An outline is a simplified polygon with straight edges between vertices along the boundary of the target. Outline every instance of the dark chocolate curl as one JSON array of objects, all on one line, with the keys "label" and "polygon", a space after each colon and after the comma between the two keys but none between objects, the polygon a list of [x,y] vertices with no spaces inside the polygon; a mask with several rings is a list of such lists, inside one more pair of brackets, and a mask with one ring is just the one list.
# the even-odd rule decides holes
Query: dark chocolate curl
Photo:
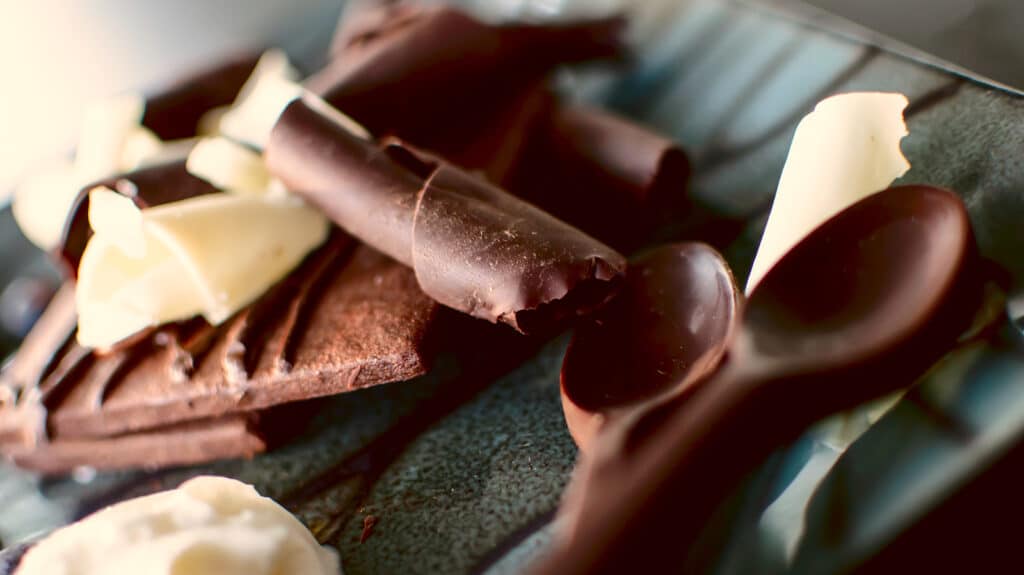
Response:
[{"label": "dark chocolate curl", "polygon": [[417,195],[423,184],[423,177],[404,169],[378,144],[354,136],[343,126],[329,119],[298,99],[285,109],[273,130],[265,152],[267,167],[291,189],[301,194],[352,235],[407,266],[413,266],[411,246],[413,223]]},{"label": "dark chocolate curl", "polygon": [[570,165],[580,171],[600,178],[626,196],[647,204],[671,205],[683,197],[690,170],[686,155],[675,142],[637,123],[605,110],[589,106],[569,105],[556,109],[552,118],[552,138],[562,150],[562,155],[575,160]]},{"label": "dark chocolate curl", "polygon": [[380,12],[363,13],[350,28],[343,27],[340,33],[342,48],[326,68],[309,79],[305,85],[378,136],[393,135],[448,157],[451,151],[475,139],[477,126],[492,118],[559,65],[618,56],[621,49],[620,38],[624,20],[616,18],[552,25],[487,25],[458,10],[442,6],[403,5],[379,7]]},{"label": "dark chocolate curl", "polygon": [[378,4],[347,11],[335,37],[332,64],[306,84],[377,135],[395,135],[416,146],[431,150],[463,168],[483,171],[490,180],[615,247],[633,250],[664,223],[691,208],[686,195],[690,166],[684,153],[674,142],[630,120],[587,106],[559,106],[545,85],[555,66],[616,56],[619,21],[612,19],[551,26],[486,25],[453,8]]},{"label": "dark chocolate curl", "polygon": [[539,331],[567,317],[592,310],[611,296],[625,270],[625,259],[614,250],[535,207],[446,162],[395,141],[381,146],[354,136],[331,118],[298,99],[287,107],[272,132],[265,154],[269,169],[291,189],[319,207],[342,228],[368,244],[413,267],[422,290],[437,301],[465,313],[494,322],[502,321],[525,333]]},{"label": "dark chocolate curl", "polygon": [[64,268],[69,277],[76,277],[79,263],[86,244],[92,233],[88,220],[89,192],[96,187],[103,186],[131,198],[140,209],[218,192],[217,188],[205,181],[190,174],[186,169],[186,161],[182,159],[107,178],[83,187],[71,207],[60,242],[54,255]]},{"label": "dark chocolate curl", "polygon": [[688,209],[687,186],[691,168],[686,155],[677,143],[641,125],[607,111],[588,106],[568,105],[552,108],[546,119],[537,129],[515,171],[506,184],[512,191],[589,233],[622,249],[631,249],[650,235],[652,229]]},{"label": "dark chocolate curl", "polygon": [[258,52],[233,58],[181,80],[162,91],[147,98],[142,124],[164,140],[195,137],[199,120],[208,111],[216,107],[231,104],[254,69],[259,57]]}]

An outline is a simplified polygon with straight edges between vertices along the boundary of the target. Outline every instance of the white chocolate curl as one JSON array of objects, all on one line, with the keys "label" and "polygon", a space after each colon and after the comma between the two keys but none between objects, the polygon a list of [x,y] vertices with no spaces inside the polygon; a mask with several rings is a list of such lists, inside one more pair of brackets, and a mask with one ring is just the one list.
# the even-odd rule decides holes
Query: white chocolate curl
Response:
[{"label": "white chocolate curl", "polygon": [[95,233],[86,245],[79,268],[76,301],[79,317],[78,341],[82,346],[105,349],[143,329],[200,315],[212,324],[219,324],[285,277],[311,251],[326,239],[329,227],[325,216],[296,199],[230,194],[211,194],[140,210],[129,199],[101,186],[90,193],[89,221]]},{"label": "white chocolate curl", "polygon": [[189,154],[186,164],[187,171],[192,174],[227,192],[246,195],[262,195],[266,193],[270,182],[270,176],[260,155],[243,146],[222,137],[201,139]]},{"label": "white chocolate curl", "polygon": [[301,95],[303,88],[295,82],[295,77],[283,54],[275,52],[269,52],[262,57],[229,109],[221,114],[217,126],[220,132],[234,140],[262,149],[278,116],[290,102]]},{"label": "white chocolate curl", "polygon": [[222,134],[236,141],[250,145],[260,150],[264,149],[276,122],[287,106],[296,99],[302,98],[315,109],[331,116],[353,134],[362,138],[369,138],[370,134],[364,127],[354,120],[331,106],[315,95],[309,92],[291,78],[283,74],[275,67],[267,67],[263,69],[258,65],[230,109],[221,115],[218,126]]},{"label": "white chocolate curl", "polygon": [[902,114],[909,102],[904,95],[896,93],[850,93],[831,97],[820,102],[812,113],[806,116],[797,128],[779,184],[765,231],[747,282],[746,293],[750,294],[765,275],[785,254],[822,223],[863,198],[885,189],[909,170],[910,165],[900,150],[900,142],[908,133]]},{"label": "white chocolate curl", "polygon": [[58,530],[29,550],[17,571],[18,575],[100,575],[179,574],[186,575],[340,575],[338,553],[319,544],[306,527],[273,500],[260,496],[253,487],[234,480],[220,477],[198,477],[183,484],[177,489],[125,501],[97,512],[76,523]]},{"label": "white chocolate curl", "polygon": [[74,162],[62,161],[49,166],[24,180],[18,187],[13,198],[12,208],[15,219],[23,233],[42,250],[52,250],[60,241],[68,213],[81,188],[100,179],[167,159],[168,154],[180,151],[178,143],[167,145],[140,124],[144,109],[144,101],[140,95],[128,93],[91,105],[86,112]]}]

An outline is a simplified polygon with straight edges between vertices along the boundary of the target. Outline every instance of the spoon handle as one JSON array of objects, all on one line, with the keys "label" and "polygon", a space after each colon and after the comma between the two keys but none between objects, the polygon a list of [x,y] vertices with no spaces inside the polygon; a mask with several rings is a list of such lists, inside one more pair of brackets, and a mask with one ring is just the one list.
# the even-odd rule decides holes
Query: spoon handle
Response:
[{"label": "spoon handle", "polygon": [[707,522],[711,519],[721,503],[750,472],[780,445],[793,438],[823,414],[809,405],[793,406],[786,379],[745,372],[728,363],[713,378],[689,393],[662,398],[610,430],[603,444],[611,449],[596,451],[585,464],[576,484],[572,509],[567,511],[573,526],[567,545],[555,553],[569,553],[573,562],[553,560],[545,565],[558,565],[560,574],[572,562],[573,573],[614,572],[664,572],[667,566],[682,566]]}]

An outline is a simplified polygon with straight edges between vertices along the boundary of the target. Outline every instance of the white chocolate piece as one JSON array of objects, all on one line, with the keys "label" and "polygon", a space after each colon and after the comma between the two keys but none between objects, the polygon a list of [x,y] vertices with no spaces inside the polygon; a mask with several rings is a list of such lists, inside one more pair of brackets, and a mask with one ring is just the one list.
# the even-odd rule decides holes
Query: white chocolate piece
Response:
[{"label": "white chocolate piece", "polygon": [[77,148],[75,160],[75,170],[83,182],[95,181],[121,170],[124,146],[131,134],[138,128],[143,116],[145,102],[141,95],[128,93],[90,106],[86,112]]},{"label": "white chocolate piece", "polygon": [[287,76],[279,66],[271,64],[263,65],[268,55],[264,55],[243,87],[231,108],[220,117],[219,127],[223,134],[233,139],[262,150],[277,119],[290,102],[302,95],[303,88],[291,78]]},{"label": "white chocolate piece", "polygon": [[207,476],[189,480],[176,489],[125,501],[106,508],[54,533],[28,550],[17,571],[18,575],[40,575],[44,574],[87,575],[184,574],[193,575],[341,575],[337,551],[320,545],[306,527],[276,502],[260,495],[252,486],[227,478]]},{"label": "white chocolate piece", "polygon": [[[139,211],[130,201],[116,201],[100,189],[96,206],[90,206],[90,222],[96,225],[95,234],[86,245],[79,268],[76,301],[79,317],[78,342],[84,346],[105,349],[144,328],[200,315],[216,326],[288,274],[309,252],[325,241],[329,228],[325,216],[294,198],[276,198],[220,194],[204,195]],[[136,210],[134,217],[125,212]]]},{"label": "white chocolate piece", "polygon": [[318,97],[306,90],[296,82],[297,74],[292,74],[285,58],[283,65],[279,59],[286,57],[280,52],[268,52],[262,57],[229,110],[219,117],[219,130],[226,136],[260,150],[264,149],[274,126],[281,114],[292,101],[301,97],[313,108],[329,115],[358,137],[369,138],[369,132],[354,120],[335,109]]},{"label": "white chocolate piece", "polygon": [[262,195],[267,192],[270,181],[270,176],[260,155],[241,145],[222,137],[201,139],[189,154],[186,164],[187,171],[192,174],[227,192],[251,195]]},{"label": "white chocolate piece", "polygon": [[117,172],[124,172],[131,171],[152,163],[152,159],[160,156],[164,147],[163,142],[150,129],[140,126],[136,126],[128,133],[121,150],[121,155]]},{"label": "white chocolate piece", "polygon": [[250,76],[240,89],[236,97],[237,102],[249,96],[261,78],[275,78],[287,81],[296,82],[300,79],[300,73],[290,63],[286,54],[281,49],[269,49],[263,53],[257,62]]},{"label": "white chocolate piece", "polygon": [[142,213],[130,198],[100,185],[89,192],[89,202],[88,221],[94,233],[120,248],[129,258],[140,259],[145,256],[146,241]]},{"label": "white chocolate piece", "polygon": [[128,94],[91,106],[86,116],[74,163],[60,162],[25,179],[16,191],[12,203],[12,209],[17,223],[25,235],[41,249],[48,251],[56,247],[60,240],[69,211],[81,188],[100,179],[163,162],[184,157],[193,144],[193,140],[181,140],[165,143],[149,130],[140,125],[143,110],[141,96]]},{"label": "white chocolate piece", "polygon": [[750,294],[768,271],[790,250],[812,231],[834,215],[867,196],[885,189],[909,170],[910,165],[900,150],[900,142],[908,133],[902,114],[909,102],[904,95],[896,93],[850,93],[831,97],[820,102],[812,113],[806,116],[797,128],[779,184],[768,221],[747,283],[746,292]]},{"label": "white chocolate piece", "polygon": [[16,222],[24,235],[42,250],[48,251],[56,247],[61,238],[68,213],[80,189],[80,181],[71,163],[59,163],[25,179],[15,190],[12,200],[12,211]]},{"label": "white chocolate piece", "polygon": [[215,107],[209,110],[202,115],[198,121],[197,126],[197,134],[202,137],[210,137],[215,136],[221,133],[221,123],[223,116],[231,109],[229,105]]}]

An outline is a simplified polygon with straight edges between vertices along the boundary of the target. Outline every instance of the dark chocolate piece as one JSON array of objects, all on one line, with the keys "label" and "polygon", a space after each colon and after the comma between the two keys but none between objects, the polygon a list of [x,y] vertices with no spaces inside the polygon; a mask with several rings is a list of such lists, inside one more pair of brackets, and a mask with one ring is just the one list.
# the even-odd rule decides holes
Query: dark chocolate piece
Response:
[{"label": "dark chocolate piece", "polygon": [[205,113],[214,108],[231,104],[259,61],[259,53],[254,53],[236,57],[192,75],[147,98],[142,123],[164,141],[196,136],[198,122]]},{"label": "dark chocolate piece", "polygon": [[710,373],[719,365],[739,322],[741,296],[728,265],[714,249],[700,243],[683,243],[661,246],[632,260],[622,290],[609,304],[577,327],[566,353],[561,372],[561,395],[563,408],[570,432],[582,450],[587,451],[596,434],[624,411],[628,411],[637,404],[666,393],[681,393]]},{"label": "dark chocolate piece", "polygon": [[628,250],[640,246],[656,227],[678,217],[690,207],[687,190],[690,168],[686,155],[675,142],[640,125],[607,111],[584,105],[553,106],[535,131],[517,168],[508,180],[502,182],[513,192],[546,209],[558,217],[618,248]]},{"label": "dark chocolate piece", "polygon": [[[404,5],[349,10],[336,35],[333,63],[306,84],[379,136],[394,135],[418,147],[429,150],[466,169],[483,171],[490,180],[615,247],[632,249],[643,243],[657,226],[691,208],[685,192],[690,171],[686,156],[675,143],[627,119],[587,106],[559,106],[545,85],[556,65],[616,56],[617,20],[600,20],[567,26],[485,25],[453,8]],[[444,43],[435,38],[452,38]]]},{"label": "dark chocolate piece", "polygon": [[[555,105],[556,97],[542,82],[525,89],[516,98],[511,98],[507,107],[496,111],[495,115],[477,123],[476,128],[470,139],[464,142],[453,139],[445,144],[445,159],[451,163],[470,171],[482,173],[489,181],[504,187],[516,195],[522,196],[520,190],[507,187],[516,182],[514,176],[523,169],[524,158],[529,157],[538,133],[545,129],[550,110]],[[572,194],[574,187],[560,192],[563,196]],[[539,206],[547,210],[547,204],[534,202]]]},{"label": "dark chocolate piece", "polygon": [[265,154],[270,171],[289,188],[317,206],[349,233],[413,268],[421,288],[436,301],[472,316],[506,323],[524,333],[543,330],[567,317],[592,311],[610,297],[625,269],[625,259],[612,249],[533,206],[448,163],[395,142],[378,144],[355,137],[344,126],[300,99],[287,106],[273,129]]},{"label": "dark chocolate piece", "polygon": [[983,280],[976,277],[977,255],[966,210],[955,193],[917,186],[889,189],[857,203],[816,229],[770,271],[748,301],[742,325],[718,374],[690,394],[659,401],[619,425],[595,447],[593,457],[586,457],[563,507],[567,528],[555,550],[534,572],[560,574],[681,569],[696,538],[719,504],[753,468],[777,448],[823,417],[910,384],[955,344],[959,334],[969,327],[981,301]]},{"label": "dark chocolate piece", "polygon": [[143,467],[148,469],[195,464],[224,458],[251,457],[266,450],[267,443],[260,432],[257,415],[238,414],[207,421],[196,421],[138,433],[95,439],[65,439],[42,443],[29,447],[5,446],[4,454],[19,466],[45,474],[64,474],[82,466],[105,470]]},{"label": "dark chocolate piece", "polygon": [[[293,274],[262,297],[275,300],[272,306],[260,300],[221,326],[211,327],[200,320],[165,326],[107,355],[90,354],[91,360],[81,368],[50,372],[47,385],[62,389],[44,407],[39,399],[0,406],[0,443],[0,447],[28,443],[37,436],[24,437],[26,426],[33,431],[47,421],[51,441],[105,437],[181,422],[261,409],[271,406],[416,377],[428,370],[427,333],[440,307],[421,292],[411,270],[364,246],[354,247],[349,236],[338,235],[313,255]],[[9,374],[39,363],[32,358],[61,349],[48,363],[74,362],[75,343],[63,344],[73,332],[61,331],[61,338],[36,336],[35,330],[4,378],[14,380]],[[73,327],[73,306],[67,309],[51,308],[38,329],[62,319]],[[256,325],[260,335],[249,332]]]},{"label": "dark chocolate piece", "polygon": [[487,25],[452,7],[401,4],[377,7],[376,11],[364,12],[350,23],[342,23],[339,33],[341,47],[326,68],[307,80],[306,85],[334,106],[359,122],[378,137],[393,135],[447,157],[478,138],[477,127],[488,122],[559,65],[615,57],[621,52],[620,37],[624,21],[620,18],[551,25],[512,24],[499,26]]},{"label": "dark chocolate piece", "polygon": [[101,180],[83,187],[70,208],[61,240],[57,247],[55,255],[69,277],[76,277],[82,254],[92,233],[88,220],[89,192],[96,187],[103,186],[129,197],[140,208],[146,208],[203,195],[220,192],[213,185],[189,173],[186,169],[186,160],[182,159],[140,169]]},{"label": "dark chocolate piece", "polygon": [[322,405],[315,401],[304,401],[260,411],[237,413],[154,427],[144,431],[99,438],[60,438],[31,445],[3,445],[0,452],[19,466],[46,474],[65,474],[82,465],[102,470],[134,468],[152,469],[201,463],[220,459],[242,457],[247,458],[290,439],[304,429],[303,423]]}]

